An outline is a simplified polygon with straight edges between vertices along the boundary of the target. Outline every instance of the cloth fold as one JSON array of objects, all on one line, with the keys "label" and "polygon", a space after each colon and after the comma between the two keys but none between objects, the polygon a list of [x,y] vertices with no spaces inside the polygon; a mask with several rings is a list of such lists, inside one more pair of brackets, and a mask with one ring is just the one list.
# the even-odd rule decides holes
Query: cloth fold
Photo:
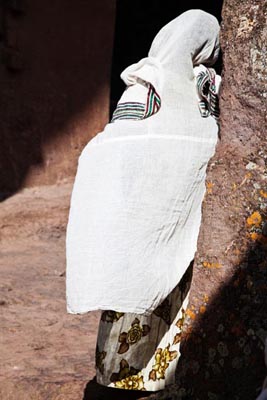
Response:
[{"label": "cloth fold", "polygon": [[[66,241],[66,267],[67,310],[71,313],[82,313],[98,309],[149,315],[169,294],[182,278],[195,254],[201,219],[201,206],[205,191],[206,167],[215,150],[218,134],[218,125],[210,113],[205,119],[199,113],[194,67],[196,63],[208,65],[217,59],[219,25],[215,17],[201,10],[190,10],[177,17],[163,28],[154,39],[148,57],[129,67],[121,75],[128,86],[118,104],[135,102],[146,105],[141,111],[141,118],[118,118],[110,123],[87,144],[80,155],[71,200]],[[161,101],[157,108],[147,109],[147,99],[152,86]],[[146,111],[150,114],[145,118]]]},{"label": "cloth fold", "polygon": [[[122,96],[113,114],[111,122],[118,120],[139,120],[147,118],[158,112],[161,106],[161,98],[152,83],[150,78],[146,77],[147,80],[138,78],[137,75],[139,68],[135,69],[135,64],[129,67],[132,75],[125,77],[125,82],[129,85]],[[200,66],[194,67],[194,72],[197,96],[199,103],[199,108],[201,116],[206,118],[210,115],[214,117],[218,122],[219,116],[219,97],[218,95],[220,87],[221,79],[212,68],[208,68],[201,64]],[[142,64],[141,71],[143,66]]]},{"label": "cloth fold", "polygon": [[150,56],[140,60],[139,62],[131,65],[124,70],[121,74],[121,78],[127,86],[133,85],[140,80],[150,83],[156,90],[161,97],[161,95],[164,79],[164,73],[162,65],[160,61],[155,57]]},{"label": "cloth fold", "polygon": [[221,76],[217,75],[215,70],[212,68],[206,68],[203,64],[194,68],[194,74],[195,72],[197,90],[199,101],[199,109],[202,117],[207,117],[210,115],[214,117],[217,121],[219,118],[219,93],[221,81]]}]

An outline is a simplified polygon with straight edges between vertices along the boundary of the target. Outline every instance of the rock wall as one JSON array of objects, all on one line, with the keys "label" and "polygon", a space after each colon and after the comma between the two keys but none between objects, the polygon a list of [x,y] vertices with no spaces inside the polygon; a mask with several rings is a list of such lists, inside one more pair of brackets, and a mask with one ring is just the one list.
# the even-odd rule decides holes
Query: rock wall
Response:
[{"label": "rock wall", "polygon": [[21,0],[11,1],[2,1],[0,7],[0,105],[0,168],[2,172],[0,178],[0,195],[4,198],[22,187],[56,183],[72,179],[76,170],[77,158],[81,150],[91,137],[101,130],[109,118],[109,86],[115,13],[115,0],[90,1],[78,0],[74,2],[61,0],[36,1],[32,0],[25,2]]},{"label": "rock wall", "polygon": [[221,114],[221,132],[215,157],[211,160],[207,177],[207,190],[203,208],[202,227],[198,244],[198,253],[196,257],[190,308],[187,312],[187,328],[184,333],[183,348],[183,357],[177,371],[178,388],[175,394],[190,399],[239,399],[248,400],[255,399],[260,390],[265,375],[264,356],[264,341],[267,335],[267,167],[266,111],[267,89],[267,2],[252,0],[225,0],[222,14],[223,18],[221,36],[224,63],[222,91],[220,100]]}]

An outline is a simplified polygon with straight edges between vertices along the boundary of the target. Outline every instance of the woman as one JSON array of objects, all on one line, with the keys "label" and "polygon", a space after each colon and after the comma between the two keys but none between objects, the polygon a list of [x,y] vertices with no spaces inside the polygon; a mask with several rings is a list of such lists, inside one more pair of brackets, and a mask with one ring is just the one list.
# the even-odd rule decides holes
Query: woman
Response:
[{"label": "woman", "polygon": [[80,157],[72,195],[67,235],[67,310],[71,313],[83,313],[97,309],[104,310],[100,322],[96,354],[97,380],[102,385],[119,388],[153,391],[162,389],[174,380],[174,372],[179,356],[179,345],[191,279],[191,272],[188,268],[194,257],[201,218],[201,205],[205,191],[205,177],[207,164],[214,152],[218,134],[216,85],[218,78],[213,70],[205,68],[216,61],[219,51],[219,25],[215,17],[200,10],[189,10],[169,23],[156,35],[147,57],[127,68],[121,75],[127,87],[120,100],[110,123],[86,145]]}]

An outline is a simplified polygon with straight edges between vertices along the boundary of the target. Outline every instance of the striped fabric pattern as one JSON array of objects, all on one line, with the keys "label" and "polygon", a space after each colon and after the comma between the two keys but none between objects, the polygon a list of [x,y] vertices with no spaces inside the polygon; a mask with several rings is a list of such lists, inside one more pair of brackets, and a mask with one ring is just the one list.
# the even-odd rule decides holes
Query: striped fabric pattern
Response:
[{"label": "striped fabric pattern", "polygon": [[213,116],[217,121],[220,113],[219,110],[219,101],[217,93],[215,81],[216,73],[214,69],[210,68],[206,68],[206,70],[202,71],[198,74],[196,79],[197,83],[197,89],[200,100],[199,103],[199,109],[202,117],[208,117],[209,115]]},{"label": "striped fabric pattern", "polygon": [[138,120],[143,119],[145,113],[146,107],[147,106],[143,103],[137,102],[126,102],[122,103],[118,103],[117,107],[114,112],[112,118],[111,122],[113,122],[116,120],[129,119],[134,120]]},{"label": "striped fabric pattern", "polygon": [[150,83],[148,93],[146,109],[145,113],[144,118],[146,118],[152,115],[158,111],[161,105],[161,101],[160,97],[153,86]]},{"label": "striped fabric pattern", "polygon": [[155,113],[159,110],[161,105],[161,101],[160,97],[153,86],[154,85],[148,84],[148,91],[146,104],[139,102],[128,102],[118,103],[117,107],[112,116],[111,122],[118,120],[139,120],[144,119],[149,117]]}]

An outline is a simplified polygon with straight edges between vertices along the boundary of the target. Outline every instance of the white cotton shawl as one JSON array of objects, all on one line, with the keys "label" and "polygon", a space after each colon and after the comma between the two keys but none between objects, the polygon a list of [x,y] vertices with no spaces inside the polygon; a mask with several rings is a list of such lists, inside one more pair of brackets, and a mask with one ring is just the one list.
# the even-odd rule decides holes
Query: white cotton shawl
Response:
[{"label": "white cotton shawl", "polygon": [[161,99],[161,106],[158,112],[150,117],[140,120],[120,120],[110,123],[87,144],[80,155],[71,200],[66,242],[67,267],[66,271],[67,309],[68,313],[83,313],[97,309],[149,314],[157,307],[179,282],[194,257],[201,220],[201,205],[205,191],[206,166],[214,152],[217,139],[218,127],[213,117],[202,118],[199,111],[193,67],[200,64],[209,65],[215,62],[219,51],[218,37],[219,25],[215,17],[200,10],[191,10],[184,13],[165,26],[155,37],[147,58],[127,68],[121,76],[128,87],[120,101],[127,99],[139,101],[144,89],[138,82],[145,82],[154,86]]}]

